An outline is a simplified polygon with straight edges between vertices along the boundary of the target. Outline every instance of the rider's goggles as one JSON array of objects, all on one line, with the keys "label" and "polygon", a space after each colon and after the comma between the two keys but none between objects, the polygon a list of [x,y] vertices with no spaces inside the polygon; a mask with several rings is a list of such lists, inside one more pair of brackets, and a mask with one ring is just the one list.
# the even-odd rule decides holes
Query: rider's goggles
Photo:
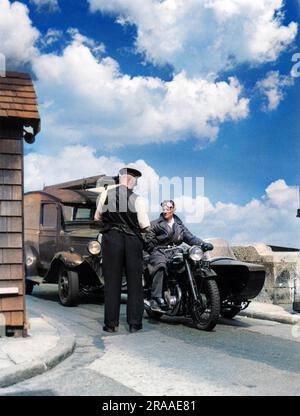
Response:
[{"label": "rider's goggles", "polygon": [[169,211],[175,207],[170,203],[166,203],[162,205],[163,212],[164,211]]}]

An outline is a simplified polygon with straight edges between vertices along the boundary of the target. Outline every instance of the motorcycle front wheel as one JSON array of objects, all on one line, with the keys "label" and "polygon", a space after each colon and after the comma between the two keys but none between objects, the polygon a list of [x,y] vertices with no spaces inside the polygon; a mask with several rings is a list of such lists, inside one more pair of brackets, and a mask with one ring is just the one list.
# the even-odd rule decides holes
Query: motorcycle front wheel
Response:
[{"label": "motorcycle front wheel", "polygon": [[200,291],[199,296],[202,296],[200,301],[192,305],[191,313],[195,326],[199,329],[208,331],[212,331],[216,325],[218,321],[220,313],[220,297],[219,290],[217,284],[214,280],[208,279],[204,281]]}]

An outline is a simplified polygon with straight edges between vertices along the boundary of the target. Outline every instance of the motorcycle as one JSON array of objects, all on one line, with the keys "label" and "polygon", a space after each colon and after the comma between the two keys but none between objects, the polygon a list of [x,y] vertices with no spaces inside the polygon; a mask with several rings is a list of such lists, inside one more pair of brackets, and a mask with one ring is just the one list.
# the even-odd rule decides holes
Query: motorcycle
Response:
[{"label": "motorcycle", "polygon": [[169,246],[161,247],[168,253],[169,260],[167,264],[167,275],[164,281],[164,288],[163,295],[166,305],[165,310],[152,310],[150,305],[151,291],[151,280],[148,267],[149,257],[144,258],[145,263],[144,280],[145,299],[144,304],[145,310],[149,317],[154,319],[158,319],[163,315],[191,318],[195,327],[202,330],[211,331],[214,329],[218,321],[220,313],[220,295],[216,279],[216,273],[210,268],[210,262],[204,259],[204,251],[201,246],[194,246],[190,247],[183,245],[181,246]]}]

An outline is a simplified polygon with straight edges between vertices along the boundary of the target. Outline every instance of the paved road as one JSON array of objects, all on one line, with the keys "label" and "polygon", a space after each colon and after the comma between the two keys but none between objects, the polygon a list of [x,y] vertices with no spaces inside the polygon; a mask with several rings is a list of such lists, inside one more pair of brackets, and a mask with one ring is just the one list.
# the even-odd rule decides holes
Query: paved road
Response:
[{"label": "paved road", "polygon": [[117,334],[107,334],[102,331],[103,313],[103,305],[95,299],[87,301],[76,308],[66,308],[59,305],[55,286],[46,285],[34,290],[34,296],[28,297],[29,312],[31,316],[42,313],[63,323],[68,329],[76,334],[77,344],[74,354],[51,371],[1,391],[0,395],[134,395],[181,395],[300,395],[300,329],[292,331],[292,326],[272,322],[239,317],[234,320],[221,320],[215,331],[210,333],[196,330],[182,320],[171,320],[164,319],[159,323],[144,319],[144,331],[130,335],[127,329],[126,318],[126,305],[122,304],[120,330]]}]

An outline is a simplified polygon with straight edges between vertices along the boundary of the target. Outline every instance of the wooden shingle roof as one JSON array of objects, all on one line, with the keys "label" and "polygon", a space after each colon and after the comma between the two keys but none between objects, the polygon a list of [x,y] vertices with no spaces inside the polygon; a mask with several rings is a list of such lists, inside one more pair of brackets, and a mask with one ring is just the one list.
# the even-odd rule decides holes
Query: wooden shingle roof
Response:
[{"label": "wooden shingle roof", "polygon": [[25,126],[32,126],[36,135],[40,130],[40,118],[38,110],[37,99],[32,81],[30,75],[25,73],[11,72],[7,72],[5,77],[0,77],[0,119],[5,118],[22,120]]}]

